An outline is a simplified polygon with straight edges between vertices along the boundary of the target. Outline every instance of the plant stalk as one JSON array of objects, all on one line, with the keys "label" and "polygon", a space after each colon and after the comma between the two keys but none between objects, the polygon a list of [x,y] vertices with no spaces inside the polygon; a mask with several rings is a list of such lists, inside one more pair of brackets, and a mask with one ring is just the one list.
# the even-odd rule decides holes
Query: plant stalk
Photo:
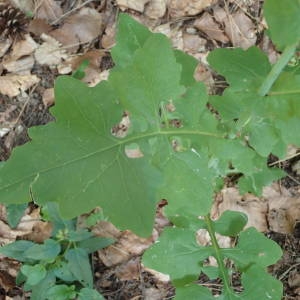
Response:
[{"label": "plant stalk", "polygon": [[219,269],[220,269],[220,275],[223,281],[225,291],[227,292],[227,295],[232,295],[233,291],[230,284],[230,279],[224,263],[224,258],[221,252],[215,233],[213,226],[213,223],[210,217],[210,213],[204,217],[205,222],[207,226],[207,230],[211,239],[212,246],[215,251],[215,257],[217,261]]},{"label": "plant stalk", "polygon": [[266,96],[270,90],[272,86],[277,79],[284,68],[288,63],[293,56],[296,50],[298,43],[294,44],[286,47],[283,52],[281,56],[278,60],[273,66],[271,70],[264,81],[260,87],[258,91],[259,96]]}]

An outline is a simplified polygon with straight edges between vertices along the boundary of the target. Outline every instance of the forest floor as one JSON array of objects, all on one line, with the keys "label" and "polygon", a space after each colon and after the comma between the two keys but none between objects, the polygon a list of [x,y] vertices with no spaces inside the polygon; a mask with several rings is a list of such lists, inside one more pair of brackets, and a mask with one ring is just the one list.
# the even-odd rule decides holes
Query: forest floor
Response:
[{"label": "forest floor", "polygon": [[[100,1],[64,0],[60,1],[48,0],[14,0],[10,3],[23,11],[24,15],[13,13],[3,15],[7,2],[0,1],[0,61],[0,161],[8,160],[14,147],[22,145],[30,140],[26,128],[55,121],[49,110],[55,104],[53,87],[55,79],[60,75],[71,74],[88,58],[89,64],[85,70],[83,81],[92,86],[107,78],[110,69],[113,65],[110,55],[110,50],[115,42],[116,20],[121,11],[128,13],[153,31],[166,34],[171,40],[175,48],[182,50],[198,59],[199,64],[195,72],[195,78],[205,83],[210,93],[222,92],[226,85],[222,78],[216,76],[208,66],[206,59],[209,52],[218,47],[239,47],[246,49],[255,45],[261,48],[268,56],[271,62],[275,62],[279,55],[264,31],[267,26],[262,16],[262,0],[209,0],[203,1],[179,0],[104,0]],[[300,150],[291,146],[286,160],[278,161],[276,157],[270,156],[269,164],[281,166],[287,173],[287,177],[265,189],[261,199],[252,195],[240,196],[233,184],[234,180],[228,178],[228,184],[216,198],[212,213],[216,217],[225,209],[239,210],[248,214],[249,223],[278,243],[284,251],[282,259],[269,269],[270,273],[284,283],[284,300],[300,299]],[[166,276],[144,268],[140,262],[143,251],[150,246],[153,239],[142,239],[127,231],[121,232],[108,223],[103,222],[92,229],[96,234],[117,238],[117,244],[94,254],[92,260],[96,288],[108,299],[145,299],[152,300],[171,299],[174,295],[174,290]],[[5,206],[0,206],[0,243],[6,244],[17,239],[25,239],[40,241],[47,237],[48,232],[39,216],[39,208],[31,204],[26,210],[19,224],[14,229],[9,225]],[[19,262],[0,256],[0,299],[29,299],[30,294],[14,284],[15,278],[20,266]],[[162,228],[169,225],[168,221],[163,217],[163,204],[157,210],[155,236],[161,232]],[[199,278],[199,283],[208,287],[217,294],[221,287],[221,281],[212,281],[202,274]]]}]

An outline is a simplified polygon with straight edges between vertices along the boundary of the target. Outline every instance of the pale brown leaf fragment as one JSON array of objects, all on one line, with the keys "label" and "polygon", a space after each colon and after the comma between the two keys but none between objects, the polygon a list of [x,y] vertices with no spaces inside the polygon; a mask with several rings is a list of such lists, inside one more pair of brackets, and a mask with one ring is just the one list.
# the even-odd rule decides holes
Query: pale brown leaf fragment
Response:
[{"label": "pale brown leaf fragment", "polygon": [[196,28],[204,33],[211,39],[222,42],[222,43],[226,43],[230,40],[228,38],[219,27],[219,25],[217,24],[209,13],[205,12],[201,17],[195,20],[194,25]]},{"label": "pale brown leaf fragment", "polygon": [[28,26],[28,31],[32,33],[37,36],[41,36],[43,33],[48,34],[52,29],[52,28],[45,20],[41,19],[34,19],[32,20],[31,20]]},{"label": "pale brown leaf fragment", "polygon": [[206,8],[210,6],[216,2],[216,0],[200,0],[202,1],[196,0],[169,0],[168,5],[169,12],[171,17],[174,18],[179,18],[185,16],[192,16],[200,13],[201,12]]},{"label": "pale brown leaf fragment", "polygon": [[[51,32],[50,35],[57,39],[59,41],[65,46],[69,47],[73,52],[77,49],[79,45],[90,42],[100,35],[102,33],[102,29],[103,23],[101,14],[96,11],[95,9],[84,7],[75,14],[71,15],[70,17],[66,18],[64,25],[60,28]],[[75,48],[70,48],[73,46]]]},{"label": "pale brown leaf fragment", "polygon": [[35,62],[33,56],[27,56],[17,60],[11,59],[3,61],[3,66],[8,72],[16,74],[24,74],[22,75],[30,74],[31,71]]},{"label": "pale brown leaf fragment", "polygon": [[123,11],[127,9],[132,9],[139,12],[143,12],[145,4],[149,2],[149,0],[116,0],[117,4],[120,8]]},{"label": "pale brown leaf fragment", "polygon": [[47,65],[49,66],[58,65],[62,60],[67,58],[67,56],[65,50],[61,49],[61,46],[59,42],[55,39],[45,34],[42,34],[41,38],[45,41],[44,42],[43,44],[39,46],[35,52],[35,58],[38,63],[42,65]]},{"label": "pale brown leaf fragment", "polygon": [[63,12],[59,3],[53,0],[38,0],[37,2],[36,0],[35,18],[43,19],[50,23],[56,20],[60,17],[62,16]]},{"label": "pale brown leaf fragment", "polygon": [[12,52],[10,56],[10,58],[16,60],[22,57],[30,55],[36,50],[38,46],[37,44],[28,33],[25,36],[25,39],[17,41],[13,46]]},{"label": "pale brown leaf fragment", "polygon": [[158,19],[164,16],[166,11],[166,0],[152,0],[146,7],[145,11],[145,15],[152,19]]},{"label": "pale brown leaf fragment", "polygon": [[9,74],[4,76],[0,76],[0,93],[1,93],[10,97],[14,97],[18,95],[23,91],[27,90],[31,87],[39,82],[41,80],[35,75],[17,75]]}]

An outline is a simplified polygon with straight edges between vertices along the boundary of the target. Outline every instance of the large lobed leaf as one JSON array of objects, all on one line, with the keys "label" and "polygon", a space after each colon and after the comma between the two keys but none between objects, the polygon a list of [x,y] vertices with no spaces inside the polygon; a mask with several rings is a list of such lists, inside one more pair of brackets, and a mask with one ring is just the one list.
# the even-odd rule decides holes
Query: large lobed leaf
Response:
[{"label": "large lobed leaf", "polygon": [[[277,149],[281,132],[288,131],[283,122],[273,127],[275,106],[265,118],[259,110],[265,112],[274,105],[283,106],[279,98],[273,103],[263,101],[254,93],[271,67],[265,56],[253,48],[247,51],[237,50],[230,52],[219,50],[210,57],[211,65],[226,76],[231,86],[221,98],[217,97],[210,99],[223,118],[221,123],[207,107],[208,97],[203,84],[195,82],[193,75],[197,61],[182,52],[174,51],[166,37],[160,34],[154,34],[126,15],[120,16],[116,48],[111,52],[116,64],[108,80],[91,89],[72,77],[59,77],[55,85],[56,104],[52,111],[57,121],[44,126],[32,128],[28,131],[32,141],[14,150],[10,159],[0,165],[0,200],[5,203],[19,203],[31,201],[30,192],[36,202],[41,205],[50,202],[58,202],[63,217],[73,218],[100,205],[111,222],[123,229],[130,229],[141,235],[149,235],[152,230],[156,201],[164,197],[170,202],[166,210],[169,216],[192,215],[206,215],[210,210],[216,177],[222,177],[229,173],[240,172],[244,174],[241,183],[244,192],[249,191],[259,193],[264,185],[283,175],[281,171],[267,169],[265,158],[272,149]],[[259,132],[264,132],[269,140],[267,146],[260,144]],[[250,137],[250,149],[245,139],[247,133]],[[297,122],[287,116],[288,122]],[[293,98],[288,105],[295,105]],[[247,83],[249,90],[243,93]],[[224,53],[226,60],[220,59]]]}]

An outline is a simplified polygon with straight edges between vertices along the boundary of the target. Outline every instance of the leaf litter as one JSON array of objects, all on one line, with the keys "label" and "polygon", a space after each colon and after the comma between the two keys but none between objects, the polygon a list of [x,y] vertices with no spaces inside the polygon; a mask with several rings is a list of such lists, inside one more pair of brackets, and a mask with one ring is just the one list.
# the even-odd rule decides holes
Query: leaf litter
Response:
[{"label": "leaf litter", "polygon": [[[198,59],[199,63],[195,77],[204,81],[211,92],[214,88],[213,83],[214,75],[207,65],[206,56],[215,47],[241,47],[245,49],[260,42],[262,49],[268,54],[270,61],[274,62],[279,56],[265,34],[261,40],[257,40],[266,25],[260,16],[260,1],[216,1],[211,0],[203,1],[186,0],[182,1],[148,0],[144,1],[132,0],[105,1],[101,4],[95,1],[79,2],[72,6],[68,3],[59,3],[53,0],[41,1],[17,1],[13,3],[34,18],[28,21],[27,32],[22,39],[11,37],[0,40],[0,102],[1,124],[1,160],[7,159],[13,147],[28,140],[25,132],[17,129],[45,123],[52,119],[47,109],[54,104],[53,91],[53,80],[59,74],[70,74],[80,67],[81,63],[87,58],[90,62],[85,71],[85,82],[92,86],[107,78],[108,70],[102,65],[106,59],[112,67],[109,51],[114,44],[115,24],[118,9],[125,11],[155,31],[164,33],[171,39],[174,47],[189,53]],[[211,214],[216,218],[226,209],[244,211],[248,216],[250,225],[254,225],[280,243],[285,250],[282,260],[274,266],[272,272],[284,280],[286,299],[297,299],[300,295],[299,270],[299,209],[300,205],[299,170],[299,156],[296,148],[295,158],[279,163],[288,171],[289,177],[278,184],[265,188],[262,199],[249,194],[241,198],[234,186],[227,186],[217,197]],[[144,270],[139,258],[143,251],[157,238],[162,227],[170,225],[163,215],[163,210],[159,208],[156,217],[156,226],[150,239],[142,239],[128,231],[120,232],[110,224],[105,226],[101,223],[102,232],[97,231],[101,225],[96,225],[93,230],[100,236],[114,236],[119,242],[94,255],[95,265],[95,276],[107,299],[138,299],[164,299],[172,296],[173,290],[166,282],[164,277],[150,270]],[[48,224],[40,221],[37,211],[27,213],[20,222],[20,226],[15,229],[10,228],[7,224],[5,209],[1,209],[0,226],[2,242],[6,243],[18,238],[40,242],[48,236],[51,229]],[[0,272],[0,282],[5,295],[17,295],[13,281],[19,263],[1,257],[1,270],[6,269],[7,273]],[[143,154],[134,146],[127,154],[133,158]],[[208,243],[207,239],[198,237],[204,243]]]}]

